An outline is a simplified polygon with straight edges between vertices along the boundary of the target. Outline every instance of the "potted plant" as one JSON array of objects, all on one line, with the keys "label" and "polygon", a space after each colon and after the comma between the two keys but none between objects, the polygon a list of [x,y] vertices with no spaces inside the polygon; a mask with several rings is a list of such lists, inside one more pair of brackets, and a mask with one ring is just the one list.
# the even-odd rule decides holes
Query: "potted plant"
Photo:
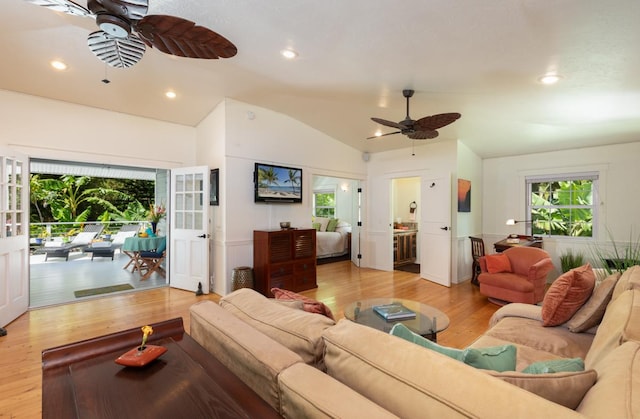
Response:
[{"label": "potted plant", "polygon": [[629,240],[627,243],[615,241],[610,231],[607,230],[610,244],[606,245],[602,245],[596,244],[591,250],[595,260],[598,260],[601,264],[603,269],[609,274],[617,270],[621,272],[634,265],[640,265],[640,234],[634,237],[633,230],[629,231]]},{"label": "potted plant", "polygon": [[585,258],[583,252],[578,252],[574,253],[573,249],[568,249],[560,255],[560,259],[561,269],[563,273],[567,272],[572,269],[579,267],[585,264]]}]

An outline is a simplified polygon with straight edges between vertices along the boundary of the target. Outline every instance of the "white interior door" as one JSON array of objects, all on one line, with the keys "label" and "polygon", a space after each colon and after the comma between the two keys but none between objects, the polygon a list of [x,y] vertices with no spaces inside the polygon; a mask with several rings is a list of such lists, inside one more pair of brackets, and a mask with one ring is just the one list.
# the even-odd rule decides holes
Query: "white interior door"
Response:
[{"label": "white interior door", "polygon": [[422,204],[420,232],[420,277],[442,285],[449,287],[451,283],[451,182],[449,174],[444,176],[431,178],[421,176],[421,200]]},{"label": "white interior door", "polygon": [[209,168],[205,166],[173,169],[171,173],[170,240],[168,250],[169,258],[170,286],[191,291],[196,291],[200,282],[203,293],[209,293],[209,233],[209,219],[208,215],[209,195]]},{"label": "white interior door", "polygon": [[29,177],[28,158],[6,149],[0,148],[0,221],[3,227],[0,231],[0,326],[4,327],[27,310],[29,302],[29,201],[28,193],[29,185]]}]

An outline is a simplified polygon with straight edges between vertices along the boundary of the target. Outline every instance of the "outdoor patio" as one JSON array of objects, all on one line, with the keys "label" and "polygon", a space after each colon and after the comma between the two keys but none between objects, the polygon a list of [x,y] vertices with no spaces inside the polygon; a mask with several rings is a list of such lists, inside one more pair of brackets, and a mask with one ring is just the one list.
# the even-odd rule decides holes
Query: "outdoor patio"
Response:
[{"label": "outdoor patio", "polygon": [[32,254],[30,258],[30,307],[33,308],[86,300],[92,298],[98,298],[116,294],[112,293],[76,298],[74,291],[128,284],[134,288],[126,291],[116,291],[120,293],[166,286],[168,280],[154,272],[148,279],[141,281],[139,272],[132,273],[130,269],[123,269],[130,259],[126,254],[116,251],[113,261],[110,257],[95,257],[92,262],[90,253],[84,253],[80,251],[74,251],[70,253],[68,262],[63,258],[50,258],[45,262],[45,254]]}]

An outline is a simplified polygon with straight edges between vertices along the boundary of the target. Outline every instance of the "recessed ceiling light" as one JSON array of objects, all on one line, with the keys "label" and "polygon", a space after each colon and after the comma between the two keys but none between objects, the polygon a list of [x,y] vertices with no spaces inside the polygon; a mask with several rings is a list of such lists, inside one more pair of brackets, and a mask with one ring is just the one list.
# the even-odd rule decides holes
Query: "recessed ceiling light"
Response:
[{"label": "recessed ceiling light", "polygon": [[562,77],[556,74],[547,74],[545,75],[540,77],[538,80],[543,84],[549,85],[557,83],[561,78]]},{"label": "recessed ceiling light", "polygon": [[170,99],[175,99],[177,95],[176,94],[175,92],[170,90],[165,93],[165,96]]},{"label": "recessed ceiling light", "polygon": [[377,131],[376,131],[374,135],[377,137],[378,137],[382,136],[382,132],[379,130]]},{"label": "recessed ceiling light", "polygon": [[298,55],[298,53],[291,49],[284,49],[286,50],[282,50],[281,53],[285,58],[290,60],[295,59]]},{"label": "recessed ceiling light", "polygon": [[60,61],[55,60],[50,62],[50,65],[57,70],[63,71],[63,70],[67,69],[67,65],[61,61]]}]

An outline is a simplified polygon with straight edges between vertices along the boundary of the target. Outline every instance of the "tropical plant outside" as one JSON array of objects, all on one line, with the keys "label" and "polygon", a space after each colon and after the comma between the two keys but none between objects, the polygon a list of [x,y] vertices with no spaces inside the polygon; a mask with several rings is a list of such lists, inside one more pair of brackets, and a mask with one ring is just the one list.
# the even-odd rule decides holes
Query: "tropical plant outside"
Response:
[{"label": "tropical plant outside", "polygon": [[335,198],[335,194],[332,192],[314,192],[314,215],[320,217],[335,217],[335,209],[336,205]]},{"label": "tropical plant outside", "polygon": [[538,235],[585,237],[592,237],[593,233],[593,181],[589,179],[531,183],[531,213],[532,235]]}]

